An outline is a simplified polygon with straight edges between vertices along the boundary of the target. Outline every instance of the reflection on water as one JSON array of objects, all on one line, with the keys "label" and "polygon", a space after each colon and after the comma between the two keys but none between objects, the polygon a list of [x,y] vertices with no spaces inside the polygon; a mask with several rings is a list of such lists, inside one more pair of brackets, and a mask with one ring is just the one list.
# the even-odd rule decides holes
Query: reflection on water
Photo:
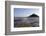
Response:
[{"label": "reflection on water", "polygon": [[15,17],[14,20],[14,27],[39,27],[39,17],[33,17],[29,18],[25,17],[27,18],[23,17]]}]

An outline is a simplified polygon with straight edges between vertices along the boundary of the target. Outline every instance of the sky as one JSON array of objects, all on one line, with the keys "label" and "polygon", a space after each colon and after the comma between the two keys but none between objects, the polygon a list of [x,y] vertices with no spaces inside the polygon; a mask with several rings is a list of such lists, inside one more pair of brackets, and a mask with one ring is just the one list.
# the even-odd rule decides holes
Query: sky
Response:
[{"label": "sky", "polygon": [[33,8],[14,8],[14,16],[17,17],[27,17],[33,14],[33,13],[39,16],[39,9]]}]

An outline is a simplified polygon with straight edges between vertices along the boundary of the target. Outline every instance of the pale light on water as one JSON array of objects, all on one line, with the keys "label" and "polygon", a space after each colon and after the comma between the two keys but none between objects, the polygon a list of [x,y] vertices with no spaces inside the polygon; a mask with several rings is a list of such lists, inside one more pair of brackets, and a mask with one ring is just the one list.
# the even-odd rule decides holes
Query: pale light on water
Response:
[{"label": "pale light on water", "polygon": [[18,23],[17,24],[17,25],[21,24],[22,25],[26,23],[26,24],[31,25],[37,27],[39,26],[39,17],[35,17],[27,18],[20,17],[22,18],[17,17],[14,19],[18,21],[15,22],[14,20],[14,24]]}]

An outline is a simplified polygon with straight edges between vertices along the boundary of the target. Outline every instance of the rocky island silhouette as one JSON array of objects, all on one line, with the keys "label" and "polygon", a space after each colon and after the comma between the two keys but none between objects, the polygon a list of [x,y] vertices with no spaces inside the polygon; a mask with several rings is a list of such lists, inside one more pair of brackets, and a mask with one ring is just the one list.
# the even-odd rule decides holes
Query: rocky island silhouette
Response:
[{"label": "rocky island silhouette", "polygon": [[38,15],[34,14],[33,14],[28,17],[40,17]]}]

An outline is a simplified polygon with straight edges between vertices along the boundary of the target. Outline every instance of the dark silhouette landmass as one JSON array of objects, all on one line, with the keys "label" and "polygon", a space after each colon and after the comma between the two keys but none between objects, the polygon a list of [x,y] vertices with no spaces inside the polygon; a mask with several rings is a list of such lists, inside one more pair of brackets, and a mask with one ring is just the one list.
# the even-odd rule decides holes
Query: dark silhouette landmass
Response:
[{"label": "dark silhouette landmass", "polygon": [[40,17],[38,15],[34,14],[33,14],[28,17]]}]

